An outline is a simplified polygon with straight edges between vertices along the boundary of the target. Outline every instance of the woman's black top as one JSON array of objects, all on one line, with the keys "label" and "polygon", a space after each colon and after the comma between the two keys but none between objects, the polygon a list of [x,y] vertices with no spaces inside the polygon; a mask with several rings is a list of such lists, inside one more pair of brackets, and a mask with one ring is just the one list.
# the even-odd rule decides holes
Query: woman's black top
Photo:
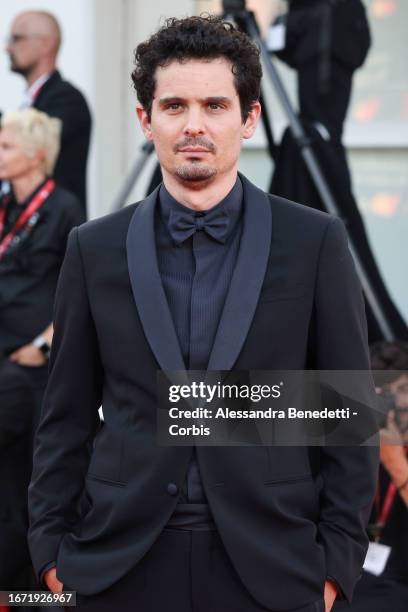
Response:
[{"label": "woman's black top", "polygon": [[[0,357],[9,354],[18,348],[29,343],[51,323],[54,298],[60,269],[64,256],[68,235],[71,229],[85,221],[80,203],[74,195],[57,186],[40,208],[38,221],[30,233],[21,231],[19,244],[9,249],[0,261]],[[6,235],[22,212],[45,183],[45,180],[24,202],[19,203],[5,195],[0,201],[0,206],[6,206],[5,228],[0,240]]]}]

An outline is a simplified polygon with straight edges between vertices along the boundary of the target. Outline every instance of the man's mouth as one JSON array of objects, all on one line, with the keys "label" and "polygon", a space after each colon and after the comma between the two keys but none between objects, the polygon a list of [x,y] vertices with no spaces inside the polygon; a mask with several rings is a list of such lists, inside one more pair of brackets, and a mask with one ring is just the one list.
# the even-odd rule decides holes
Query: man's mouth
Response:
[{"label": "man's mouth", "polygon": [[201,153],[208,153],[209,151],[210,150],[200,147],[185,147],[187,148],[183,148],[179,149],[180,152],[184,152]]}]

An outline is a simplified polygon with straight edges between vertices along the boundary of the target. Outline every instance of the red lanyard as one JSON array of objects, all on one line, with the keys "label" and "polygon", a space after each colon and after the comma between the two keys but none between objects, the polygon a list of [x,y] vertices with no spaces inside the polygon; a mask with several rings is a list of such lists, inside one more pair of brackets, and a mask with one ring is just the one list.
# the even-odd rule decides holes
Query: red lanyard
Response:
[{"label": "red lanyard", "polygon": [[[392,505],[394,501],[397,490],[397,488],[395,484],[391,482],[388,487],[384,501],[382,505],[379,510],[377,517],[377,524],[384,527],[387,521]],[[405,449],[405,452],[408,453],[408,449]]]},{"label": "red lanyard", "polygon": [[33,102],[34,103],[38,96],[45,83],[46,82],[42,83],[34,90],[34,91],[31,95]]},{"label": "red lanyard", "polygon": [[[50,178],[34,197],[24,210],[19,217],[13,227],[5,237],[0,241],[0,260],[1,260],[15,236],[29,221],[34,214],[38,211],[45,201],[55,189],[55,181]],[[0,210],[0,237],[4,231],[5,221],[5,216],[6,210],[4,208]]]},{"label": "red lanyard", "polygon": [[382,526],[385,526],[394,500],[397,489],[394,483],[390,483],[387,489],[386,495],[382,506],[379,510],[376,523]]}]

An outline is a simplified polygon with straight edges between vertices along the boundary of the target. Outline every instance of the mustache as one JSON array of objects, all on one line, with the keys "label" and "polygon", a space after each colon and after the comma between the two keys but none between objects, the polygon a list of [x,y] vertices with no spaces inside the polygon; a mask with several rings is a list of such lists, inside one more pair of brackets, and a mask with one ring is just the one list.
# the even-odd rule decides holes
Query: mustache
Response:
[{"label": "mustache", "polygon": [[176,152],[183,148],[192,147],[202,147],[213,153],[214,153],[216,149],[214,144],[210,141],[203,137],[198,137],[194,138],[190,137],[186,137],[181,141],[176,144],[173,150]]}]

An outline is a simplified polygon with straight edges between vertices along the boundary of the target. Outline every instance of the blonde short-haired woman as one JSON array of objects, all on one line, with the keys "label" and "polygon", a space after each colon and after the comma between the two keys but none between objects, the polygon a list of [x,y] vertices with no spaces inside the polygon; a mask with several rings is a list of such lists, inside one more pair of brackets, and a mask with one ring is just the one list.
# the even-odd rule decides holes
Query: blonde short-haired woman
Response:
[{"label": "blonde short-haired woman", "polygon": [[2,119],[1,124],[3,129],[11,129],[22,151],[29,157],[34,158],[39,155],[41,162],[39,168],[44,174],[48,176],[52,175],[60,148],[60,140],[62,125],[61,121],[56,118],[52,118],[44,113],[32,108],[7,113]]},{"label": "blonde short-haired woman", "polygon": [[[68,232],[83,221],[83,213],[77,197],[60,188],[51,178],[60,145],[60,121],[34,109],[27,109],[7,114],[3,118],[0,131],[0,181],[9,182],[10,191],[0,196],[0,370],[1,374],[0,447],[3,433],[9,430],[7,418],[18,407],[19,413],[14,435],[7,438],[7,461],[1,461],[0,488],[3,493],[2,506],[4,511],[0,528],[0,589],[30,589],[32,571],[26,543],[27,517],[27,485],[31,468],[31,439],[38,421],[42,397],[47,380],[47,359],[52,337],[52,311],[58,276],[64,256]],[[15,383],[21,379],[30,391],[26,398],[28,410],[20,410],[22,386]]]}]

